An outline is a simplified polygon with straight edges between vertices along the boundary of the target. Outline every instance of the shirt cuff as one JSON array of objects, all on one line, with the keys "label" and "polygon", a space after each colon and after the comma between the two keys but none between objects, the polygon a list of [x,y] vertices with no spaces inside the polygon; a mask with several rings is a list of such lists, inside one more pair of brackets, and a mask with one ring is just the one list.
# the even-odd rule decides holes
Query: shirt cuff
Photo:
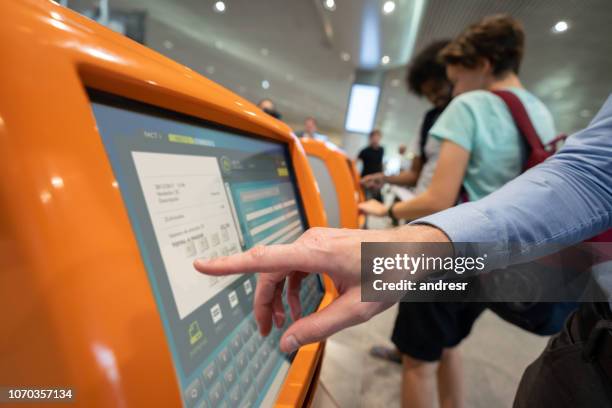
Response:
[{"label": "shirt cuff", "polygon": [[456,256],[479,256],[483,250],[488,254],[490,267],[501,267],[507,264],[509,257],[509,250],[507,237],[503,230],[498,229],[495,223],[484,213],[478,210],[473,203],[466,203],[414,221],[410,224],[429,225],[439,229],[446,234],[455,245]]}]

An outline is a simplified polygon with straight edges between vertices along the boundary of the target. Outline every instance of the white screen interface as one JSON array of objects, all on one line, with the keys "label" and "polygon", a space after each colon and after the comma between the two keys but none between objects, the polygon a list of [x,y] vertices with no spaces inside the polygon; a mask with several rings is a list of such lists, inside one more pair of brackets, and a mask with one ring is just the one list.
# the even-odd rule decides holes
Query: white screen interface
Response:
[{"label": "white screen interface", "polygon": [[[272,245],[293,242],[307,227],[286,145],[224,129],[187,117],[109,95],[92,92],[92,108],[135,233],[164,325],[186,407],[247,406],[265,406],[273,403],[292,359],[278,350],[280,336],[289,323],[264,338],[259,335],[253,317],[252,305],[256,279],[253,275],[236,275],[229,277],[212,277],[200,274],[192,266],[196,258],[208,259],[237,253],[258,244]],[[300,295],[306,313],[314,312],[324,293],[319,278],[313,275],[304,282]]]}]

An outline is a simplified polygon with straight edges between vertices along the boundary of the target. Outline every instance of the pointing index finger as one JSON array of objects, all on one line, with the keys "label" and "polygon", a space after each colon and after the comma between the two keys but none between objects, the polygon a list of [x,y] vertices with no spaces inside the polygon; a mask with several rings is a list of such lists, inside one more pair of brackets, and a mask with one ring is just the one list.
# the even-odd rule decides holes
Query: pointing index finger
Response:
[{"label": "pointing index finger", "polygon": [[194,262],[194,267],[200,272],[211,275],[227,275],[244,273],[265,272],[279,272],[297,269],[303,270],[308,267],[308,257],[305,256],[304,250],[295,244],[288,244],[286,245],[256,246],[245,252],[229,256],[217,258],[213,260],[207,260],[199,259]]}]

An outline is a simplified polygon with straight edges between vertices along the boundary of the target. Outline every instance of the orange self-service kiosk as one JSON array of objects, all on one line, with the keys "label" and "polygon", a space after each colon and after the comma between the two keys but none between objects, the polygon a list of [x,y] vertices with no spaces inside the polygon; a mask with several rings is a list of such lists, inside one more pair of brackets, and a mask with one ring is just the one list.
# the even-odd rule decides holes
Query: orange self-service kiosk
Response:
[{"label": "orange self-service kiosk", "polygon": [[341,150],[334,145],[330,143],[310,138],[302,138],[301,141],[318,184],[325,209],[329,226],[339,228],[360,228],[364,224],[363,216],[359,212],[357,204],[363,200],[362,193],[352,160]]},{"label": "orange self-service kiosk", "polygon": [[[325,215],[308,162],[299,142],[287,126],[259,111],[255,106],[190,70],[87,19],[48,1],[4,2],[0,32],[1,73],[0,122],[0,305],[2,320],[0,340],[0,386],[71,390],[73,407],[118,407],[299,406],[309,402],[322,358],[323,343],[307,345],[288,357],[278,351],[279,329],[266,338],[259,336],[252,317],[252,302],[256,280],[254,275],[215,279],[193,271],[192,260],[236,253],[254,245],[290,242],[309,226],[325,226]],[[331,280],[312,275],[302,287],[301,298],[307,313],[326,306],[333,298]]]}]

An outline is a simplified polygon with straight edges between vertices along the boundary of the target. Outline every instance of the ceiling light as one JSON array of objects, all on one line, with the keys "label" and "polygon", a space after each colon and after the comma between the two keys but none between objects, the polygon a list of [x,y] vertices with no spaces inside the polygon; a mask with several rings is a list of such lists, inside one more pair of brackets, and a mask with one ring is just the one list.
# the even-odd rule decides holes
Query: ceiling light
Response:
[{"label": "ceiling light", "polygon": [[270,88],[270,84],[268,80],[263,80],[261,84],[262,88],[264,89],[268,89]]},{"label": "ceiling light", "polygon": [[351,58],[349,53],[347,52],[342,52],[340,56],[343,61],[348,62],[350,59]]},{"label": "ceiling light", "polygon": [[331,11],[335,10],[336,7],[335,0],[324,0],[323,4],[326,9]]},{"label": "ceiling light", "polygon": [[395,2],[390,0],[388,1],[386,1],[383,5],[383,13],[386,14],[390,14],[395,10],[396,6]]},{"label": "ceiling light", "polygon": [[215,40],[215,47],[220,50],[223,49],[223,43],[221,41],[217,40],[216,42]]},{"label": "ceiling light", "polygon": [[387,55],[386,55],[381,58],[381,61],[383,65],[387,65],[390,61],[390,57]]},{"label": "ceiling light", "polygon": [[226,5],[224,1],[216,1],[214,5],[214,10],[218,13],[222,13],[226,11]]},{"label": "ceiling light", "polygon": [[210,75],[214,74],[215,72],[215,67],[213,66],[209,66],[206,68],[206,72]]},{"label": "ceiling light", "polygon": [[580,116],[583,118],[589,118],[592,114],[592,113],[589,109],[585,109],[580,112]]},{"label": "ceiling light", "polygon": [[292,81],[294,80],[294,76],[291,74],[286,74],[286,80],[288,81]]},{"label": "ceiling light", "polygon": [[555,33],[561,33],[566,31],[569,27],[568,23],[565,21],[558,21],[553,27],[552,31]]},{"label": "ceiling light", "polygon": [[167,40],[166,39],[163,43],[164,48],[168,49],[172,49],[174,46],[174,45],[171,41]]},{"label": "ceiling light", "polygon": [[393,79],[392,79],[390,84],[391,84],[392,87],[398,87],[400,84],[400,80],[396,78],[395,78]]}]

